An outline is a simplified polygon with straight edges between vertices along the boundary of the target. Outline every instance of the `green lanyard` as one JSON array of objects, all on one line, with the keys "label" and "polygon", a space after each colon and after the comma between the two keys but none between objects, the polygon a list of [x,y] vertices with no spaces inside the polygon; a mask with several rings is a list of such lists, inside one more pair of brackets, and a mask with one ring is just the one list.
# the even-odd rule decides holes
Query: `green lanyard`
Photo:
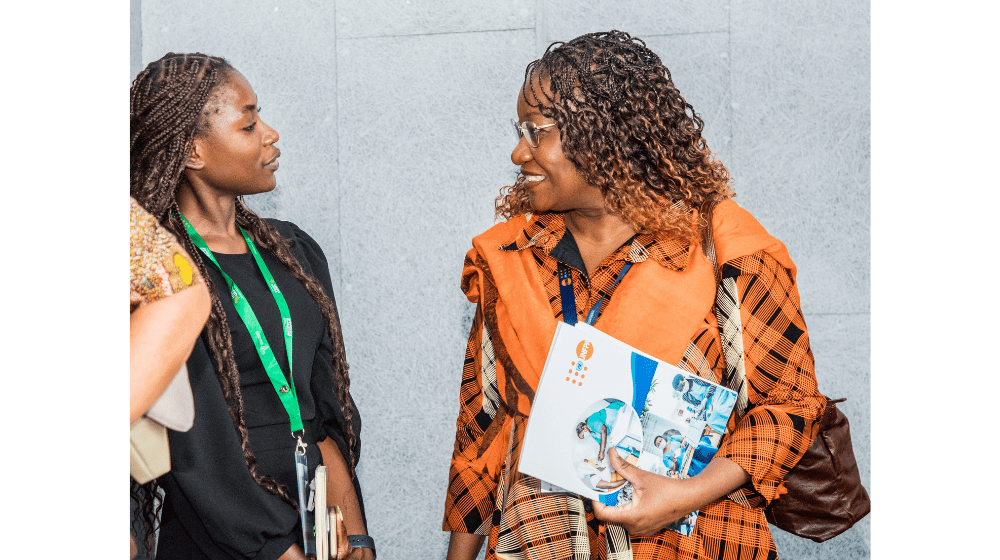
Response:
[{"label": "green lanyard", "polygon": [[304,431],[292,373],[292,323],[290,313],[285,299],[274,279],[260,255],[253,241],[243,229],[239,228],[251,252],[271,291],[280,312],[287,355],[290,381],[286,383],[284,375],[257,319],[252,308],[240,289],[231,278],[222,268],[203,239],[184,216],[179,215],[195,246],[203,252],[216,266],[225,280],[237,312],[256,342],[255,347],[271,382],[289,417],[292,433]]}]

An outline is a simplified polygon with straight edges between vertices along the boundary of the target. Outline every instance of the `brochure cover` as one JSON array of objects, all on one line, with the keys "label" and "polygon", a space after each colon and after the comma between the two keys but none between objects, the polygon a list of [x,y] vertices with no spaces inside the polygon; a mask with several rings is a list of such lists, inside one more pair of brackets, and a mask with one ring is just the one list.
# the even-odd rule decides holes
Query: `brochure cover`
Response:
[{"label": "brochure cover", "polygon": [[[543,490],[572,492],[611,505],[622,505],[631,500],[631,487],[611,466],[607,453],[614,447],[624,460],[645,470],[673,478],[687,478],[700,472],[716,452],[737,397],[733,391],[650,356],[582,322],[574,326],[561,322],[557,328],[536,393],[526,430],[520,460],[520,472],[543,480]],[[697,511],[669,527],[682,534],[690,535],[697,517]]]}]

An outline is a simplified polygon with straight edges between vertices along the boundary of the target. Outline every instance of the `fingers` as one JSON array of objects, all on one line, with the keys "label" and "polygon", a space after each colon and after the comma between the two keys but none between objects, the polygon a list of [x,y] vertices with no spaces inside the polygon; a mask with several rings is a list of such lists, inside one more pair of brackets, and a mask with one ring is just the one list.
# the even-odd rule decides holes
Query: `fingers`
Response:
[{"label": "fingers", "polygon": [[[622,523],[628,520],[629,516],[626,512],[626,507],[607,506],[598,500],[593,501],[594,514],[597,518],[607,522],[618,523]],[[626,481],[632,481],[635,477],[636,471],[632,465],[621,459],[616,449],[612,448],[608,454],[611,464],[615,471],[624,479],[614,486],[624,485]]]},{"label": "fingers", "polygon": [[627,520],[627,516],[624,507],[608,506],[597,500],[592,501],[594,516],[602,521],[621,524]]},{"label": "fingers", "polygon": [[641,470],[635,467],[621,458],[616,449],[612,449],[609,453],[609,457],[611,464],[615,471],[628,481],[634,484],[638,476],[641,476]]},{"label": "fingers", "polygon": [[347,535],[348,535],[343,519],[343,515],[339,505],[336,508],[336,533],[337,541],[336,560],[342,560],[347,559],[352,552],[353,548],[348,541]]}]

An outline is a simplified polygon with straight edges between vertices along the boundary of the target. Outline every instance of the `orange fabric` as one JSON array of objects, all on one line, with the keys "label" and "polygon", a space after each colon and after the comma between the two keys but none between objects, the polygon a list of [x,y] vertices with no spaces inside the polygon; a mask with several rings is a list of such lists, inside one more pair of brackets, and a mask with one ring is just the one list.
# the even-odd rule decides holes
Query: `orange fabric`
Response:
[{"label": "orange fabric", "polygon": [[740,207],[733,200],[726,200],[716,206],[713,213],[713,236],[718,264],[725,263],[740,257],[762,251],[770,255],[789,271],[792,282],[795,280],[796,268],[784,244],[769,234],[757,220],[748,212]]},{"label": "orange fabric", "polygon": [[[658,266],[637,266],[622,282],[617,291],[619,295],[604,311],[601,330],[668,363],[677,363],[686,347],[689,334],[712,306],[716,294],[710,264],[697,244],[691,246],[694,257],[684,271],[669,270]],[[528,223],[521,214],[473,239],[473,248],[467,254],[463,277],[471,276],[467,297],[474,303],[482,303],[478,285],[482,276],[475,263],[479,255],[488,263],[496,280],[499,299],[497,311],[502,336],[507,343],[513,361],[532,388],[537,386],[558,320],[552,318],[548,295],[531,252],[521,252],[512,256],[499,247],[513,237]],[[783,244],[768,234],[757,220],[730,199],[717,206],[713,221],[717,259],[721,263],[759,251],[768,252],[794,275],[794,266]],[[531,405],[521,400],[521,414],[528,414]],[[500,390],[504,395],[505,381],[500,379]],[[509,307],[505,302],[517,302]]]},{"label": "orange fabric", "polygon": [[[542,215],[529,218],[518,216],[476,237],[466,259],[461,286],[477,307],[466,355],[444,530],[490,534],[489,558],[496,557],[498,539],[506,558],[567,558],[587,547],[597,559],[607,555],[606,528],[588,514],[586,530],[562,520],[580,516],[579,498],[537,493],[537,482],[515,472],[523,421],[528,413],[561,310],[552,251],[566,231],[559,215]],[[729,200],[717,206],[713,223],[718,261],[725,272],[735,276],[740,293],[750,408],[738,427],[733,420],[717,454],[734,460],[751,474],[752,484],[730,499],[721,499],[703,508],[691,538],[670,531],[631,540],[633,558],[774,557],[774,546],[760,506],[776,496],[782,479],[811,441],[813,424],[822,408],[823,397],[817,393],[808,341],[794,283],[795,268],[782,243],[769,235],[750,214]],[[605,259],[590,277],[574,269],[574,291],[581,316],[602,294],[609,297],[596,327],[657,357],[717,382],[724,372],[717,324],[712,309],[716,289],[710,266],[697,244],[643,234]],[[637,263],[616,289],[610,285],[626,260]],[[505,487],[516,503],[498,514]]]},{"label": "orange fabric", "polygon": [[[681,358],[690,334],[713,305],[715,291],[710,263],[695,245],[696,251],[684,270],[673,270],[648,262],[635,266],[616,289],[619,296],[613,299],[602,312],[601,330],[658,358],[674,364]],[[512,360],[532,388],[537,386],[558,321],[553,317],[546,289],[530,251],[520,252],[512,256],[498,247],[510,237],[510,228],[521,228],[527,223],[524,216],[518,216],[473,239],[473,248],[468,252],[463,275],[482,280],[476,262],[480,256],[487,262],[497,283],[499,300],[496,305],[500,335],[506,342]],[[477,287],[468,293],[470,301],[481,304],[481,295]],[[527,415],[531,405],[522,399],[518,412]],[[502,395],[505,388],[505,380],[499,380]]]}]

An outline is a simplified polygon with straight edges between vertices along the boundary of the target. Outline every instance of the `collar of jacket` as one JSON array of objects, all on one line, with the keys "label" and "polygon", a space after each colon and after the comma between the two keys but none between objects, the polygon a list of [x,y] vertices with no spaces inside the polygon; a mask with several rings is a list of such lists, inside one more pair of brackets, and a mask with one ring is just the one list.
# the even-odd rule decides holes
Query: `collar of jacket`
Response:
[{"label": "collar of jacket", "polygon": [[[475,237],[463,271],[462,285],[468,299],[495,314],[497,324],[491,335],[498,336],[514,369],[498,377],[499,394],[520,414],[527,415],[557,326],[533,252],[523,250],[531,240],[554,245],[559,239],[544,241],[535,235],[547,224],[540,224],[534,234],[525,215],[518,215]],[[622,281],[594,327],[667,363],[678,364],[695,330],[705,320],[715,300],[715,282],[712,266],[701,250],[699,240],[694,240],[689,247],[685,267],[656,266],[641,261]],[[730,200],[716,206],[713,218],[714,239],[719,264],[763,250],[773,256],[794,275],[795,269],[782,243],[773,237],[747,212]],[[525,232],[525,246],[517,250],[507,246]],[[513,399],[508,397],[510,390],[528,397]]]},{"label": "collar of jacket", "polygon": [[[547,255],[558,245],[565,235],[566,227],[562,213],[544,213],[539,215],[524,215],[524,224],[514,236],[499,245],[499,251],[520,251],[533,247]],[[650,259],[667,268],[680,271],[684,270],[689,261],[690,242],[670,237],[641,233],[634,238],[625,260],[637,264]]]}]

